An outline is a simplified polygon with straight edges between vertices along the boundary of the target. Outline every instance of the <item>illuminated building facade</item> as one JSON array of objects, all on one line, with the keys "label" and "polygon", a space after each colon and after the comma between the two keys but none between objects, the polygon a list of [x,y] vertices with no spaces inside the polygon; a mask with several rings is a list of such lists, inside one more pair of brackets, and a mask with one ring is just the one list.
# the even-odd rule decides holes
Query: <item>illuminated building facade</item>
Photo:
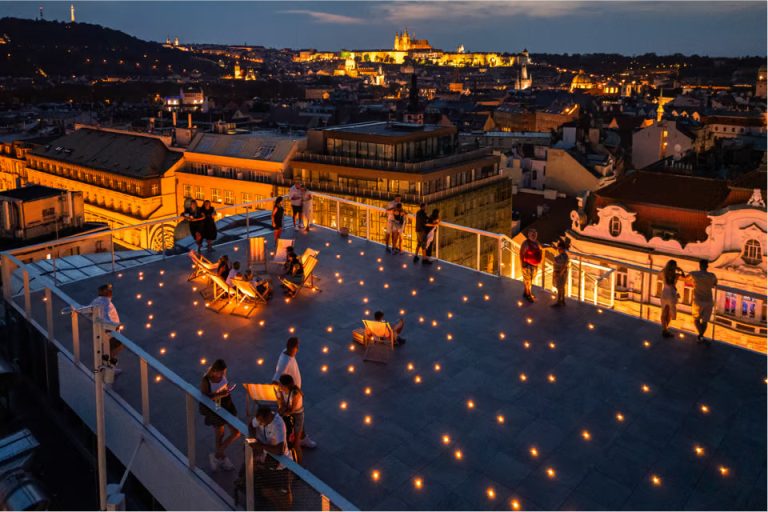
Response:
[{"label": "illuminated building facade", "polygon": [[[26,156],[26,179],[28,183],[81,192],[84,198],[86,220],[106,223],[113,228],[133,226],[149,220],[172,216],[177,213],[175,201],[175,173],[182,163],[182,152],[169,149],[161,138],[129,132],[83,127],[50,143],[31,150]],[[164,238],[172,240],[173,226],[156,225],[149,229],[136,228],[118,232],[119,242],[131,248],[161,248]]]}]

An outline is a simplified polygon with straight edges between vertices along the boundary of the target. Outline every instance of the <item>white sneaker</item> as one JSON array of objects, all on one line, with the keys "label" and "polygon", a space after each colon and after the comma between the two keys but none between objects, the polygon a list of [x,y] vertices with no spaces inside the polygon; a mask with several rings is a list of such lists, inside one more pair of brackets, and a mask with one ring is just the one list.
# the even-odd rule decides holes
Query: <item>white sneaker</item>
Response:
[{"label": "white sneaker", "polygon": [[318,444],[307,436],[305,438],[301,440],[301,445],[302,447],[311,448],[316,448]]},{"label": "white sneaker", "polygon": [[231,471],[235,469],[235,467],[231,461],[228,457],[226,457],[223,459],[218,460],[220,469],[222,469],[225,471]]},{"label": "white sneaker", "polygon": [[214,453],[210,453],[209,456],[209,461],[211,469],[214,472],[218,471],[219,467],[219,459],[217,459]]}]

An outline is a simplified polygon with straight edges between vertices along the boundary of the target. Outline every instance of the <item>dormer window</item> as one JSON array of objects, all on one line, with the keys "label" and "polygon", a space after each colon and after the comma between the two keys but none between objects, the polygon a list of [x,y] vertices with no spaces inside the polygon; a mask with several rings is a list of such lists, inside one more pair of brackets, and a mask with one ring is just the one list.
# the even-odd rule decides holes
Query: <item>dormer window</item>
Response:
[{"label": "dormer window", "polygon": [[750,239],[745,243],[742,257],[743,261],[749,265],[759,265],[762,261],[762,249],[761,245],[759,241],[754,239]]},{"label": "dormer window", "polygon": [[610,218],[609,229],[610,234],[614,237],[618,237],[621,233],[622,227],[622,221],[617,217],[615,216]]}]

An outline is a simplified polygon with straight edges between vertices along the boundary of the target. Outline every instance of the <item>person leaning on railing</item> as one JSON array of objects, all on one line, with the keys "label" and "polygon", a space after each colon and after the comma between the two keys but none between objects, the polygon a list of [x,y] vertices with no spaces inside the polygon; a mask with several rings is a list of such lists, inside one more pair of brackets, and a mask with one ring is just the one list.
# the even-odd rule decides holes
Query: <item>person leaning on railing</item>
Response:
[{"label": "person leaning on railing", "polygon": [[532,292],[532,283],[543,257],[543,252],[541,246],[537,241],[538,235],[536,229],[529,229],[527,233],[527,238],[520,247],[520,257],[524,286],[524,290],[523,297],[530,302],[535,302],[536,299]]},{"label": "person leaning on railing", "polygon": [[90,307],[97,308],[101,319],[114,325],[105,329],[105,333],[109,338],[109,355],[104,355],[103,358],[109,365],[113,367],[115,376],[117,376],[123,371],[117,367],[118,361],[117,356],[124,348],[123,344],[109,335],[115,330],[120,331],[124,328],[120,321],[119,315],[112,300],[113,292],[112,284],[107,283],[98,287],[98,296],[90,303]]},{"label": "person leaning on railing", "polygon": [[[215,451],[209,454],[209,462],[212,471],[222,470],[229,471],[234,470],[234,466],[224,452],[241,434],[233,425],[228,425],[230,432],[229,436],[225,437],[225,431],[226,421],[201,402],[198,409],[205,419],[205,424],[213,427],[215,435]],[[201,379],[200,388],[201,393],[210,398],[217,404],[217,408],[222,408],[237,417],[237,410],[231,397],[231,391],[235,387],[227,382],[227,366],[223,359],[217,359],[206,372]]]}]

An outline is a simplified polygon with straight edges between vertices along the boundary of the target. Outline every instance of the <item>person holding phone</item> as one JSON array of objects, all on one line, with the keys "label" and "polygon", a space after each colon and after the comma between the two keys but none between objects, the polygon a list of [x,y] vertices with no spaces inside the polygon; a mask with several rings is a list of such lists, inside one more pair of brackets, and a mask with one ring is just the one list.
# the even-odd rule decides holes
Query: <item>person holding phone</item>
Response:
[{"label": "person holding phone", "polygon": [[[205,417],[205,424],[213,427],[215,435],[215,451],[209,454],[209,461],[212,472],[221,469],[228,471],[236,469],[224,452],[241,434],[233,425],[227,425],[226,421],[208,407],[200,403],[200,413]],[[231,393],[236,384],[230,384],[227,379],[227,366],[224,360],[218,358],[206,372],[201,380],[200,391],[216,403],[217,409],[222,408],[237,417],[237,410],[231,397]],[[225,426],[229,427],[230,434],[225,438]]]}]

